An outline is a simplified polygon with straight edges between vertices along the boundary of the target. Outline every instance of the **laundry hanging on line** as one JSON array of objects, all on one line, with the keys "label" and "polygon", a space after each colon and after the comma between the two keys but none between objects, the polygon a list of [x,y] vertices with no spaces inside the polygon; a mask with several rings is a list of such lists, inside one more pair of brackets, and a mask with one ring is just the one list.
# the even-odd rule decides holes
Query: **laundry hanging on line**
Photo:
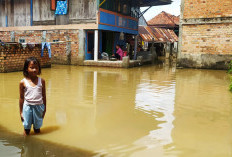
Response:
[{"label": "laundry hanging on line", "polygon": [[73,42],[69,40],[70,41],[66,41],[50,42],[43,42],[39,43],[39,42],[26,43],[10,42],[2,42],[1,40],[0,44],[0,48],[2,46],[10,45],[14,45],[21,44],[23,48],[26,48],[27,47],[31,50],[36,47],[36,46],[41,44],[41,57],[43,57],[44,49],[45,48],[47,48],[49,56],[50,59],[51,57],[51,44],[58,44],[60,43]]},{"label": "laundry hanging on line", "polygon": [[49,42],[42,42],[41,54],[41,58],[42,56],[43,58],[44,48],[47,48],[49,56],[50,59],[51,57],[51,43]]},{"label": "laundry hanging on line", "polygon": [[68,8],[67,4],[67,0],[63,1],[57,1],[56,9],[55,14],[58,15],[63,15],[67,14],[67,10]]}]

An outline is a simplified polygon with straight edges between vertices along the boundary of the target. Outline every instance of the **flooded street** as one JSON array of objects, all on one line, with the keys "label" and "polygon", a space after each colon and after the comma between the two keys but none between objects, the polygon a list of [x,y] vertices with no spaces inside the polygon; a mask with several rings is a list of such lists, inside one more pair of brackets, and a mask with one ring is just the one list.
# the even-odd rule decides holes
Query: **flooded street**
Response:
[{"label": "flooded street", "polygon": [[152,66],[145,66],[137,68],[127,69],[98,68],[92,67],[69,66],[53,65],[51,69],[42,69],[42,77],[46,80],[47,100],[47,112],[41,132],[41,134],[27,137],[22,137],[23,127],[20,121],[18,100],[19,96],[19,82],[23,77],[22,72],[6,73],[0,73],[0,156],[15,157],[67,156],[71,157],[78,156],[93,156],[97,157],[101,156],[126,157],[149,157],[153,156],[160,157],[232,157],[232,93],[228,91],[229,81],[228,75],[225,71],[207,70],[183,69],[176,69],[163,64]]}]

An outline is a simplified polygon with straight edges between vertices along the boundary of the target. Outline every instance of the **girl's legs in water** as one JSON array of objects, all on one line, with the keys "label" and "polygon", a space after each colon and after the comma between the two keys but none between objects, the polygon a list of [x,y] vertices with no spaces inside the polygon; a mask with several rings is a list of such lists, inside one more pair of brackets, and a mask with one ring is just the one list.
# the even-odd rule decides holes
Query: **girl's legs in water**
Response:
[{"label": "girl's legs in water", "polygon": [[[30,129],[24,129],[24,135],[29,135],[30,133]],[[40,129],[38,129],[32,128],[34,129],[34,133],[38,134],[39,132],[40,134]]]},{"label": "girl's legs in water", "polygon": [[24,129],[24,135],[29,135],[30,133],[30,129]]},{"label": "girl's legs in water", "polygon": [[33,128],[35,133],[38,134],[36,133],[40,133],[40,129],[37,129]]}]

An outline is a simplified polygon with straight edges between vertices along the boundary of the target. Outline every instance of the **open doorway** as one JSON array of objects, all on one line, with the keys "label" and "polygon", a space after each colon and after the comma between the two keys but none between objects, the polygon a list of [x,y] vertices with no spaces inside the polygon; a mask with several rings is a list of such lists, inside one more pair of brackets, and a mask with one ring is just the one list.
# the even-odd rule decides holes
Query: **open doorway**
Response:
[{"label": "open doorway", "polygon": [[86,40],[87,46],[86,55],[85,56],[85,60],[93,60],[94,58],[94,32],[92,31],[88,31],[87,34],[87,40],[86,38],[87,42]]},{"label": "open doorway", "polygon": [[105,52],[109,55],[107,56],[112,56],[112,55],[114,52],[114,32],[107,31],[103,31],[102,34],[102,52]]}]

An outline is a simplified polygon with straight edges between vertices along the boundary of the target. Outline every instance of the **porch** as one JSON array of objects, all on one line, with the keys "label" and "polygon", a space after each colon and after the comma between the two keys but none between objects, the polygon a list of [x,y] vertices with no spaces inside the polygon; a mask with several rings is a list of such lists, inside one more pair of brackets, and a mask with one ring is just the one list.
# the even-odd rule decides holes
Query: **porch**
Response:
[{"label": "porch", "polygon": [[142,59],[144,58],[140,56],[139,55],[137,60],[131,60],[130,61],[129,56],[123,57],[122,61],[118,61],[117,59],[117,61],[101,60],[93,61],[95,60],[85,60],[83,64],[84,66],[88,66],[103,67],[120,68],[131,68],[141,66],[145,64],[152,64],[153,62],[152,57],[149,53],[146,58]]}]

